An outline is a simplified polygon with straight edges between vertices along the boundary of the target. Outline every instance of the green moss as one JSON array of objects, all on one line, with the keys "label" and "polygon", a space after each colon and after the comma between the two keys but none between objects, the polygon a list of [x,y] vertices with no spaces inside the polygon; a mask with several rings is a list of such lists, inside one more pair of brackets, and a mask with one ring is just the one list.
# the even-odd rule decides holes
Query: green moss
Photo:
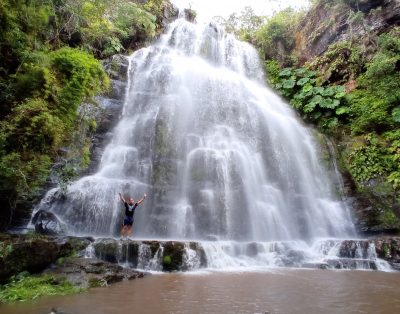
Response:
[{"label": "green moss", "polygon": [[380,224],[381,222],[382,227],[389,229],[395,229],[399,230],[400,228],[400,222],[399,218],[395,215],[391,209],[385,209],[381,214],[379,218]]},{"label": "green moss", "polygon": [[64,278],[47,275],[41,276],[22,276],[21,278],[17,278],[8,284],[5,285],[0,288],[0,302],[4,303],[9,302],[33,300],[46,295],[66,295],[80,292],[83,290],[74,286]]},{"label": "green moss", "polygon": [[385,146],[385,144],[380,137],[373,133],[371,133],[365,136],[361,137],[360,136],[358,141],[354,141],[349,149],[347,160],[349,170],[356,182],[361,186],[366,186],[371,179],[382,177],[386,177],[391,171],[395,169],[395,165],[390,156]]},{"label": "green moss", "polygon": [[172,259],[170,255],[167,255],[163,257],[163,264],[164,266],[168,266],[172,263]]},{"label": "green moss", "polygon": [[389,253],[389,248],[387,243],[384,243],[382,246],[382,251],[381,255],[383,255],[380,257],[384,258],[387,258]]},{"label": "green moss", "polygon": [[339,83],[344,83],[357,77],[362,71],[365,60],[363,57],[364,52],[361,45],[355,45],[350,41],[340,41],[329,46],[327,51],[321,56],[314,58],[308,64],[308,68],[318,71],[318,80],[321,84],[338,82]]},{"label": "green moss", "polygon": [[13,250],[13,246],[12,244],[8,244],[3,242],[0,242],[0,258],[4,258],[6,255],[10,254]]}]

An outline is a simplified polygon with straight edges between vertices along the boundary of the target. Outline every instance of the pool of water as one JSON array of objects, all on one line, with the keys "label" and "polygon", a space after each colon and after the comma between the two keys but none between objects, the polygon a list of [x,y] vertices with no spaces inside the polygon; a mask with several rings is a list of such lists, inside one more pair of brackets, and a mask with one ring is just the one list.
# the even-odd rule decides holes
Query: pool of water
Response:
[{"label": "pool of water", "polygon": [[210,272],[163,274],[153,274],[145,278],[117,284],[104,288],[95,288],[86,293],[63,297],[48,297],[35,301],[14,304],[0,305],[0,313],[7,314],[50,313],[52,308],[56,308],[65,313],[75,314],[88,313],[272,313],[400,313],[400,273],[391,273],[367,271],[328,271],[318,270],[280,269],[266,272]]}]

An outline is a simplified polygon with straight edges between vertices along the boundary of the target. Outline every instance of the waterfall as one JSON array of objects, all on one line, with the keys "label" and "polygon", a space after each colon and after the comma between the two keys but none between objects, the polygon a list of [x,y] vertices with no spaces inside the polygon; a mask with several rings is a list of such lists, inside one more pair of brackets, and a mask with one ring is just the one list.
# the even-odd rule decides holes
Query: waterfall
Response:
[{"label": "waterfall", "polygon": [[303,241],[310,243],[319,238],[344,238],[355,236],[354,227],[347,209],[339,198],[323,164],[312,131],[301,123],[293,110],[278,96],[265,86],[262,65],[254,48],[226,33],[216,24],[195,25],[180,18],[169,26],[169,30],[153,45],[135,52],[129,59],[129,82],[122,114],[103,155],[97,172],[73,182],[65,196],[61,197],[57,189],[51,190],[38,207],[55,213],[68,227],[72,234],[117,235],[125,213],[117,192],[136,199],[147,193],[150,197],[135,211],[134,238],[211,240],[216,241]]}]

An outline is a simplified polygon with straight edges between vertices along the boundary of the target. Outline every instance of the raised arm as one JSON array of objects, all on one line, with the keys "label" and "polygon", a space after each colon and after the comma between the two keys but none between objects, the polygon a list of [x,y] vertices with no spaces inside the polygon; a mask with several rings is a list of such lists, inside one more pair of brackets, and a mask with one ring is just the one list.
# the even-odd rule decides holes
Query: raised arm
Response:
[{"label": "raised arm", "polygon": [[120,200],[124,203],[126,203],[126,201],[123,197],[121,193],[119,193]]},{"label": "raised arm", "polygon": [[141,198],[137,203],[139,205],[144,201],[147,196],[146,193],[145,193],[143,197],[142,196],[142,200]]}]

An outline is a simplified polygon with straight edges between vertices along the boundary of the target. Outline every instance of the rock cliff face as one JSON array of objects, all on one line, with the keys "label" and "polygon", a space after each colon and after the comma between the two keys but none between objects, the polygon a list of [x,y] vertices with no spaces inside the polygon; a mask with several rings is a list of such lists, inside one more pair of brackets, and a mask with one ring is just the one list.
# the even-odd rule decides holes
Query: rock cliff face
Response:
[{"label": "rock cliff face", "polygon": [[[324,86],[343,84],[350,95],[358,87],[360,75],[364,73],[378,51],[379,35],[393,32],[395,27],[400,25],[400,0],[342,0],[338,1],[320,0],[315,6],[310,9],[299,24],[295,33],[295,45],[290,51],[286,50],[280,53],[284,56],[296,56],[298,60],[297,66],[306,66],[318,72],[320,83]],[[351,123],[344,122],[343,130],[335,134],[334,141],[338,150],[338,159],[343,173],[346,192],[350,206],[353,210],[357,232],[369,236],[383,234],[393,235],[399,233],[399,224],[395,220],[400,218],[399,197],[394,190],[381,184],[387,179],[383,177],[375,177],[361,186],[357,186],[349,171],[348,153],[359,139],[346,128],[350,129],[353,119]],[[389,221],[382,218],[388,212],[392,213],[394,218]],[[378,134],[382,133],[378,127],[369,131]],[[358,56],[358,61],[354,61],[355,51],[361,51]],[[352,103],[347,105],[351,111]],[[370,103],[371,108],[375,105]],[[359,134],[361,139],[363,134]]]},{"label": "rock cliff face", "polygon": [[396,25],[400,25],[400,2],[397,0],[371,0],[349,1],[339,1],[321,0],[318,5],[307,13],[299,27],[295,35],[296,39],[296,45],[294,50],[299,57],[300,63],[302,64],[316,56],[318,56],[325,52],[331,44],[354,37],[361,37],[365,36],[368,41],[368,33],[380,33]]}]

